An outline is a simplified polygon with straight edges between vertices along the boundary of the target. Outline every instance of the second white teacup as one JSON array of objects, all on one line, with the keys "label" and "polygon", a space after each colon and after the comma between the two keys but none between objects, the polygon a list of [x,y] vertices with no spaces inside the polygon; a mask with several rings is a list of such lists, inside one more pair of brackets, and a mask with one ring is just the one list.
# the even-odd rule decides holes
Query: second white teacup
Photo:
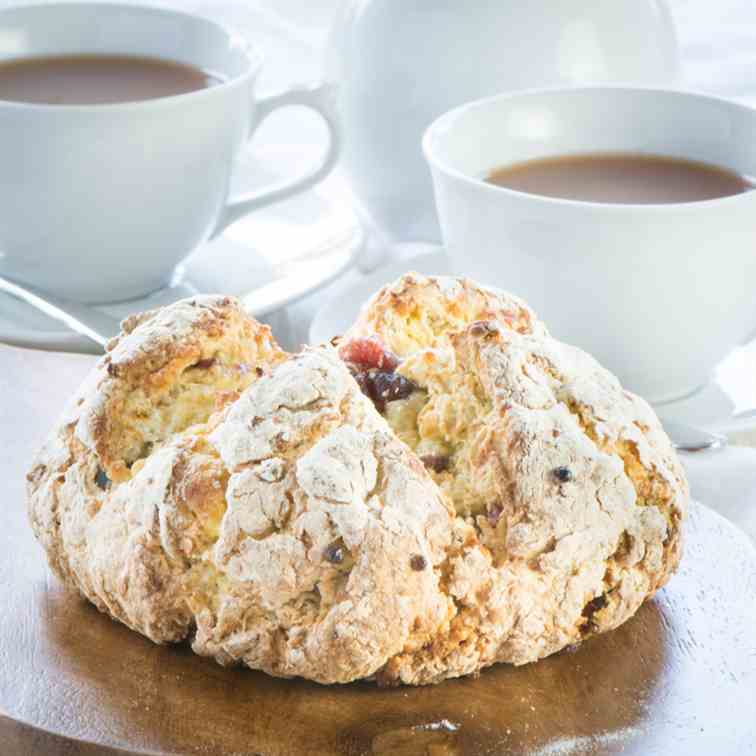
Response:
[{"label": "second white teacup", "polygon": [[[148,293],[168,283],[178,263],[200,245],[242,215],[306,189],[326,176],[335,163],[339,142],[332,108],[333,92],[325,85],[292,89],[264,99],[255,96],[254,85],[263,61],[259,50],[239,36],[204,18],[170,9],[105,2],[64,2],[0,9],[0,61],[39,57],[90,54],[143,56],[181,63],[218,75],[223,83],[188,93],[142,101],[100,105],[54,105],[0,101],[0,273],[69,298],[93,303],[126,300]],[[332,140],[325,156],[300,177],[249,196],[228,198],[234,160],[261,120],[275,109],[290,105],[307,106],[319,112],[329,125]]]},{"label": "second white teacup", "polygon": [[520,295],[543,317],[556,337],[583,347],[614,371],[626,387],[657,403],[678,398],[705,384],[717,362],[756,330],[756,191],[706,201],[669,204],[609,204],[550,198],[516,191],[487,183],[484,179],[495,168],[537,158],[581,153],[622,152],[659,154],[715,164],[747,176],[756,176],[756,111],[742,105],[703,95],[651,89],[601,87],[569,90],[533,91],[485,99],[448,112],[429,127],[422,144],[431,167],[444,240],[455,270]]}]

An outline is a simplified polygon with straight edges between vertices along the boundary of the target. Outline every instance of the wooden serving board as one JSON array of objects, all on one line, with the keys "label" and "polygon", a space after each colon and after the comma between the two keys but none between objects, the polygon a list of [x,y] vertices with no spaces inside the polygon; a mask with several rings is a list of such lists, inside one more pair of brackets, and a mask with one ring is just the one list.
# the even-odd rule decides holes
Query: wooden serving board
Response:
[{"label": "wooden serving board", "polygon": [[[686,523],[687,538],[681,570],[663,591],[620,629],[535,664],[517,668],[501,665],[485,671],[477,678],[454,680],[429,688],[380,689],[371,684],[325,687],[305,682],[275,679],[244,669],[227,669],[193,655],[186,646],[159,647],[106,617],[75,596],[65,592],[50,573],[26,523],[22,489],[22,466],[54,402],[50,397],[20,405],[12,436],[3,426],[0,468],[6,495],[0,517],[0,755],[4,756],[71,756],[111,754],[179,754],[211,756],[326,754],[424,754],[431,756],[470,754],[530,754],[541,756],[576,754],[756,754],[756,549],[740,530],[708,509],[695,504]],[[50,387],[50,374],[28,378]],[[75,380],[58,376],[58,384]]]}]

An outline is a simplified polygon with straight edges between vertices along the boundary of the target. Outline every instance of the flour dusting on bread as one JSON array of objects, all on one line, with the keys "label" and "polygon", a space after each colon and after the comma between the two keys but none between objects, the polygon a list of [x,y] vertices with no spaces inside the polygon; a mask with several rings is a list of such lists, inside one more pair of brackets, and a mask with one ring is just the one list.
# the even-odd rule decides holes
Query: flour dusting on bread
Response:
[{"label": "flour dusting on bread", "polygon": [[496,662],[528,663],[622,623],[669,578],[679,560],[687,487],[679,462],[653,411],[585,353],[554,340],[532,311],[517,298],[464,280],[408,275],[377,293],[338,346],[313,347],[291,356],[231,297],[199,297],[130,318],[66,410],[27,475],[30,521],[54,571],[101,610],[158,643],[189,640],[197,653],[286,677],[300,676],[326,684],[371,677],[385,684],[427,684],[477,671]]}]

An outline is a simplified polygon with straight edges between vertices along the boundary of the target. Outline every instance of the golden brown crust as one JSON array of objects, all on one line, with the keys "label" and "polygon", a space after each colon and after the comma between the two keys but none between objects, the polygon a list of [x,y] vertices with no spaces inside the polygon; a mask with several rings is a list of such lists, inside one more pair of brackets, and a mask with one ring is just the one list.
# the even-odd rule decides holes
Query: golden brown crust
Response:
[{"label": "golden brown crust", "polygon": [[[190,638],[195,652],[283,676],[302,676],[325,684],[372,677],[385,684],[424,684],[474,672],[497,661],[525,663],[620,624],[668,578],[680,557],[680,526],[687,496],[685,478],[653,411],[584,353],[554,341],[523,302],[467,282],[410,275],[378,294],[346,339],[377,336],[403,359],[397,371],[420,388],[409,399],[385,404],[386,419],[377,413],[333,348],[321,347],[290,356],[230,297],[201,297],[128,319],[42,449],[27,478],[31,524],[57,574],[102,610],[158,643]],[[451,460],[429,473],[420,458],[429,453]]]},{"label": "golden brown crust", "polygon": [[469,280],[441,276],[429,277],[414,273],[409,273],[378,291],[366,305],[357,321],[348,333],[350,338],[379,334],[388,348],[397,354],[407,354],[434,344],[439,347],[445,339],[465,325],[477,321],[496,320],[521,333],[546,334],[545,327],[523,301],[508,293],[491,290]]}]

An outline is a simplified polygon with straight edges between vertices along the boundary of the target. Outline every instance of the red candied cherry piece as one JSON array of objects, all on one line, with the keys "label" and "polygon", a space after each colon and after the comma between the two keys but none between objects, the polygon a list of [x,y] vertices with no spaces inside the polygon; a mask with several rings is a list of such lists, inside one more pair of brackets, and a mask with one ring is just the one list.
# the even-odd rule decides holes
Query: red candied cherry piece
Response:
[{"label": "red candied cherry piece", "polygon": [[370,369],[376,369],[386,372],[393,372],[399,364],[399,358],[391,352],[375,337],[353,339],[342,346],[339,353],[342,360],[355,365],[365,370]]}]

